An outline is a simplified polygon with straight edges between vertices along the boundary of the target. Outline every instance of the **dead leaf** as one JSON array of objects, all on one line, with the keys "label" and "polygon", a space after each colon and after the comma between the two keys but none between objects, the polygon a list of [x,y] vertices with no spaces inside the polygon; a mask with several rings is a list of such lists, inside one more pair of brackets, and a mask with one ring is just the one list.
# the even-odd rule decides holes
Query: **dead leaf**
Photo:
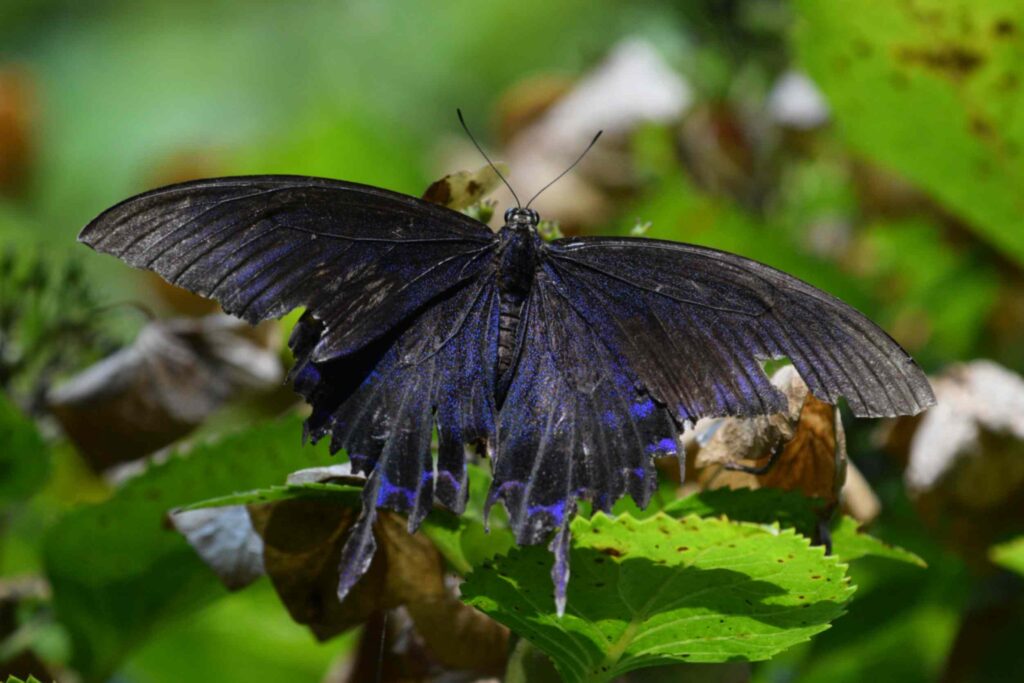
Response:
[{"label": "dead leaf", "polygon": [[460,602],[445,579],[443,558],[426,535],[408,533],[405,518],[381,510],[373,529],[379,546],[370,568],[342,602],[337,601],[340,551],[360,511],[330,501],[296,499],[249,507],[254,526],[264,541],[264,567],[292,619],[309,627],[318,639],[325,640],[369,620],[374,614],[404,606],[431,657],[444,668],[499,673],[503,665],[508,634],[505,628]]},{"label": "dead leaf", "polygon": [[[788,412],[750,418],[724,418],[697,426],[696,437],[701,446],[696,459],[700,482],[707,488],[758,488],[763,486],[799,491],[808,497],[824,500],[827,507],[821,512],[827,517],[839,502],[848,467],[844,432],[837,408],[818,399],[810,393],[806,385],[791,365],[776,371],[771,382],[787,396]],[[766,466],[774,449],[781,449],[775,464],[762,474],[728,470],[727,464],[743,460],[748,461],[747,467]]]},{"label": "dead leaf", "polygon": [[171,512],[168,518],[173,528],[182,534],[200,557],[217,575],[229,590],[234,591],[245,587],[264,575],[263,556],[264,550],[262,540],[253,528],[248,512],[242,505]]},{"label": "dead leaf", "polygon": [[[502,184],[497,173],[488,164],[473,171],[461,171],[447,175],[431,184],[424,193],[422,198],[430,202],[436,203],[455,210],[462,210],[480,201]],[[509,170],[506,164],[499,162],[495,164],[502,174],[508,174]]]},{"label": "dead leaf", "polygon": [[986,548],[1004,534],[1018,531],[1024,520],[1024,378],[992,361],[978,360],[952,366],[932,380],[938,404],[915,420],[898,420],[887,427],[888,444],[907,464],[904,474],[905,483],[923,519],[953,548],[977,568],[988,569]]},{"label": "dead leaf", "polygon": [[338,559],[348,532],[359,514],[358,510],[327,501],[308,499],[294,499],[248,507],[253,526],[264,542],[264,567],[282,602],[295,621],[308,627],[319,640],[323,641],[360,624],[377,611],[398,606],[399,601],[388,597],[385,591],[386,567],[383,552],[376,555],[369,570],[342,603],[336,598],[339,575]]},{"label": "dead leaf", "polygon": [[976,361],[953,366],[932,381],[938,404],[922,416],[910,441],[908,465],[905,474],[906,485],[914,495],[947,485],[964,505],[987,508],[1007,498],[1024,482],[1024,459],[1002,448],[985,449],[1005,440],[1007,446],[1024,441],[1024,378],[991,361]]},{"label": "dead leaf", "polygon": [[47,405],[74,444],[97,472],[151,453],[189,433],[225,402],[248,394],[277,389],[284,375],[279,356],[258,335],[268,335],[268,330],[254,330],[243,322],[222,314],[199,319],[177,319],[153,322],[142,329],[134,343],[90,367],[48,393]]}]

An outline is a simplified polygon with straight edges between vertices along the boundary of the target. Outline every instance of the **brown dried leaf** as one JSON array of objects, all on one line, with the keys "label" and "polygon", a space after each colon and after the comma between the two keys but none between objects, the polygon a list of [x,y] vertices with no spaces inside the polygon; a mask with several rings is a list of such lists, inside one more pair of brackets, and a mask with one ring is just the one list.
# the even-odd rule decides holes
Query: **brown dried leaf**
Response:
[{"label": "brown dried leaf", "polygon": [[75,445],[96,471],[149,454],[189,433],[222,404],[247,393],[277,389],[283,375],[280,359],[263,340],[253,341],[268,331],[255,331],[241,321],[221,315],[197,319],[176,319],[150,323],[140,332],[134,343],[92,366],[49,392],[47,405]]},{"label": "brown dried leaf", "polygon": [[[480,201],[500,185],[501,181],[498,175],[488,164],[474,171],[461,171],[447,175],[430,185],[421,197],[428,201],[442,205],[455,210],[464,209]],[[499,162],[496,165],[503,174],[508,174],[508,168],[506,164]]]},{"label": "brown dried leaf", "polygon": [[[788,412],[753,418],[725,418],[716,426],[702,428],[714,430],[697,455],[697,466],[701,469],[700,480],[706,488],[758,488],[763,486],[800,491],[806,496],[826,501],[828,514],[838,502],[846,474],[847,463],[844,431],[837,409],[813,396],[792,365],[780,369],[771,380],[788,397]],[[724,464],[742,460],[751,461],[748,466],[761,466],[767,463],[772,450],[780,447],[784,448],[774,466],[762,475],[728,470]]]},{"label": "brown dried leaf", "polygon": [[[340,552],[359,511],[328,500],[294,499],[248,507],[253,526],[264,542],[263,561],[267,573],[294,621],[307,625],[318,639],[324,640],[367,621],[388,610],[404,608],[415,627],[418,646],[430,655],[431,660],[447,669],[499,674],[504,666],[508,632],[503,626],[459,601],[455,586],[446,583],[444,560],[431,541],[422,533],[408,534],[405,518],[380,510],[374,529],[378,550],[369,569],[342,603],[337,600]],[[290,482],[353,481],[346,466],[308,469],[288,477]],[[407,638],[388,643],[396,648],[395,657],[409,656],[418,661],[422,653],[416,648],[404,653]]]},{"label": "brown dried leaf", "polygon": [[264,542],[264,567],[285,607],[296,622],[306,625],[319,640],[325,640],[361,623],[376,611],[397,606],[398,600],[389,601],[384,593],[386,568],[383,552],[376,555],[368,572],[342,603],[337,598],[339,571],[338,559],[347,533],[358,516],[358,510],[319,500],[293,499],[248,508],[253,526]]}]

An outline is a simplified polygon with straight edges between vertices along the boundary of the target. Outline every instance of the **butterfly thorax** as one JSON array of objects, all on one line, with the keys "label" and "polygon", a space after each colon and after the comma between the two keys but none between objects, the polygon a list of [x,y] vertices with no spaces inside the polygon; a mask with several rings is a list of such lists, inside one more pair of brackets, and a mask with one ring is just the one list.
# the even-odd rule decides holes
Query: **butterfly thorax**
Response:
[{"label": "butterfly thorax", "polygon": [[535,229],[538,219],[536,212],[528,209],[511,209],[505,214],[506,224],[499,232],[500,245],[497,254],[499,301],[500,307],[497,374],[499,380],[512,364],[523,306],[532,286],[539,255],[540,238]]}]

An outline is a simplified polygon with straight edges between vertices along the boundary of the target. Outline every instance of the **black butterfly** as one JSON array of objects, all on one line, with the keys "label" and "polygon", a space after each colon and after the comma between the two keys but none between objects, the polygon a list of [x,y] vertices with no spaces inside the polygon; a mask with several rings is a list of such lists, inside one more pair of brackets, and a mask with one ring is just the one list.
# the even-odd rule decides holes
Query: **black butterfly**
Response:
[{"label": "black butterfly", "polygon": [[[252,323],[306,308],[289,342],[295,356],[294,387],[313,406],[305,431],[314,441],[330,434],[332,452],[345,448],[355,471],[368,473],[362,517],[344,549],[339,594],[344,596],[370,564],[375,545],[371,528],[378,506],[406,513],[414,531],[436,501],[458,513],[465,509],[467,490],[466,446],[491,455],[494,478],[487,505],[503,501],[519,543],[534,544],[554,536],[556,603],[564,607],[570,521],[577,499],[586,498],[603,510],[627,492],[643,506],[657,483],[652,457],[682,453],[678,438],[685,425],[705,416],[758,415],[784,410],[784,396],[768,382],[759,361],[788,356],[815,395],[832,403],[844,396],[855,416],[915,414],[935,402],[929,384],[912,359],[886,333],[841,301],[789,275],[749,259],[703,247],[639,238],[566,238],[547,243],[537,235],[538,214],[530,209],[510,208],[498,234],[464,214],[396,192],[337,180],[289,176],[254,176],[204,180],[165,187],[132,198],[102,213],[81,232],[80,241],[138,267],[153,270],[174,284],[219,301],[225,310]],[[439,440],[436,464],[430,454],[434,426]]]}]

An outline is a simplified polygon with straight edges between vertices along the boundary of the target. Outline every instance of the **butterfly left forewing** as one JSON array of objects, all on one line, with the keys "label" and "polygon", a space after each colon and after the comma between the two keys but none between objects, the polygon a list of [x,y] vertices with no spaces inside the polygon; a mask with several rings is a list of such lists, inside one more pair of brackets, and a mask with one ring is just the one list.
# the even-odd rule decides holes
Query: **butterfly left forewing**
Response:
[{"label": "butterfly left forewing", "polygon": [[486,269],[496,238],[485,226],[459,213],[417,199],[378,188],[329,179],[294,176],[245,176],[200,180],[160,188],[129,199],[103,212],[84,229],[78,238],[99,251],[112,254],[131,265],[154,271],[172,283],[219,302],[225,311],[252,322],[279,317],[301,306],[325,325],[314,355],[321,360],[352,352],[382,334],[442,292]]}]

